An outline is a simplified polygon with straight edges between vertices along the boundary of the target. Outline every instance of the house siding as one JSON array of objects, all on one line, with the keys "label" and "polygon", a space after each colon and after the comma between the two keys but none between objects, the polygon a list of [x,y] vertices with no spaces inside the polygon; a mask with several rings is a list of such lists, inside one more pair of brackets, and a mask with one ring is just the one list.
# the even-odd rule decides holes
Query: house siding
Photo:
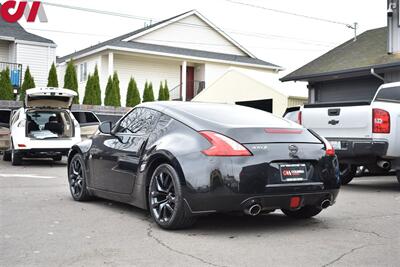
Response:
[{"label": "house siding", "polygon": [[[99,65],[100,57],[98,56],[94,56],[92,57],[88,57],[81,60],[74,61],[74,65],[76,66],[76,71],[78,83],[79,100],[81,104],[83,101],[87,79],[82,81],[81,78],[80,65],[86,63],[87,65],[87,77],[94,74],[94,72],[96,64]],[[100,85],[103,85],[104,81],[104,79],[100,79]],[[105,85],[104,83],[104,87],[105,89]],[[65,76],[65,71],[64,74]],[[102,98],[103,100],[103,95]]]},{"label": "house siding", "polygon": [[327,81],[310,84],[315,93],[313,102],[310,98],[310,103],[338,102],[345,101],[354,101],[371,100],[375,94],[377,89],[384,82],[371,75],[371,76],[339,80]]},{"label": "house siding", "polygon": [[161,81],[167,80],[169,89],[171,90],[175,87],[179,86],[180,82],[180,71],[181,61],[175,61],[159,59],[155,59],[136,56],[118,55],[114,55],[114,70],[118,72],[120,81],[121,103],[124,106],[126,102],[126,96],[128,84],[131,77],[135,78],[141,97],[143,94],[144,86],[146,81],[152,82],[155,98],[158,97],[159,86]]},{"label": "house siding", "polygon": [[23,71],[22,75],[24,78],[25,71],[27,66],[29,66],[31,73],[35,80],[35,85],[38,87],[46,86],[49,70],[52,63],[55,62],[56,58],[55,48],[44,46],[38,46],[34,45],[22,44],[18,43],[16,46],[17,55],[16,59],[17,63],[23,64]]},{"label": "house siding", "polygon": [[195,15],[192,15],[155,31],[139,37],[132,41],[138,42],[147,43],[184,48],[229,54],[240,55],[242,56],[247,55],[215,30],[213,29]]},{"label": "house siding", "polygon": [[9,42],[0,40],[0,61],[5,62],[9,62]]},{"label": "house siding", "polygon": [[385,83],[395,82],[399,82],[400,80],[400,71],[390,71],[392,72],[388,72],[384,74]]}]

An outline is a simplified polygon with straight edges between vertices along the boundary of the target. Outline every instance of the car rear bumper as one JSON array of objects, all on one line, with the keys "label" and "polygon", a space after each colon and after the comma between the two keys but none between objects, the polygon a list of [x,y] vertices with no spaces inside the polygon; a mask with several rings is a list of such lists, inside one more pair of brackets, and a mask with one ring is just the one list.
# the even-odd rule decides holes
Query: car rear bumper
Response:
[{"label": "car rear bumper", "polygon": [[192,215],[197,215],[210,213],[223,212],[243,211],[252,205],[257,204],[261,205],[263,210],[287,209],[291,209],[290,202],[293,197],[300,197],[300,206],[298,208],[305,206],[321,206],[321,203],[325,200],[329,200],[333,206],[340,190],[338,189],[333,189],[331,190],[323,190],[315,192],[301,192],[286,194],[262,194],[258,195],[238,194],[233,194],[225,196],[219,196],[211,199],[195,198],[185,198],[185,202],[189,210]]},{"label": "car rear bumper", "polygon": [[65,156],[68,154],[69,148],[54,148],[50,149],[40,148],[36,148],[34,149],[27,149],[15,150],[16,155],[22,157],[42,158],[57,156]]},{"label": "car rear bumper", "polygon": [[341,149],[335,149],[336,154],[339,159],[362,158],[373,158],[385,156],[387,152],[388,148],[388,142],[380,140],[370,139],[340,139],[328,138],[328,141],[340,142],[341,146]]}]

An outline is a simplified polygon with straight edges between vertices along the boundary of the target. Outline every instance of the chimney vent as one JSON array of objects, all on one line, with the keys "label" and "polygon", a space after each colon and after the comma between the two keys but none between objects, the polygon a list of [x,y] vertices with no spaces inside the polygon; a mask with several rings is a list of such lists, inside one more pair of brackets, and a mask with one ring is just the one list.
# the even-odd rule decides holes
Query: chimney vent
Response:
[{"label": "chimney vent", "polygon": [[388,33],[387,40],[388,45],[387,50],[388,54],[396,53],[400,53],[400,18],[399,5],[400,0],[387,0],[388,5],[387,6],[387,17],[388,21],[387,28],[387,35]]}]

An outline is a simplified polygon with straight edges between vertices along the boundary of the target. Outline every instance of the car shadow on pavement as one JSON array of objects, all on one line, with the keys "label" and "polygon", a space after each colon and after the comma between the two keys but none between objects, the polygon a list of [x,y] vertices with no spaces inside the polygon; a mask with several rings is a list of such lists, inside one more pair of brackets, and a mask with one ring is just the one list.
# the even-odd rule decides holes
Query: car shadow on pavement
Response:
[{"label": "car shadow on pavement", "polygon": [[398,179],[394,176],[388,176],[383,180],[378,177],[367,177],[369,178],[361,177],[359,181],[357,178],[355,179],[349,184],[342,187],[342,190],[351,189],[349,190],[360,192],[399,192],[400,190],[400,185],[397,180]]},{"label": "car shadow on pavement", "polygon": [[21,166],[27,166],[35,168],[36,167],[40,167],[40,168],[44,166],[51,167],[65,167],[67,166],[67,162],[64,158],[62,161],[55,161],[51,159],[42,159],[24,158],[24,159]]},{"label": "car shadow on pavement", "polygon": [[[253,217],[241,213],[229,214],[218,213],[199,217],[195,225],[187,229],[178,230],[172,232],[191,236],[202,235],[229,235],[229,238],[233,238],[242,233],[259,235],[265,233],[272,233],[282,231],[303,231],[309,229],[325,229],[329,228],[326,220],[319,219],[318,216],[310,219],[302,220],[290,218],[277,211],[269,214],[263,214]],[[148,222],[152,227],[157,228],[156,224],[151,217],[149,211],[138,208],[127,204],[95,198],[89,204],[101,206],[108,209],[108,212],[115,212],[131,218]]]}]

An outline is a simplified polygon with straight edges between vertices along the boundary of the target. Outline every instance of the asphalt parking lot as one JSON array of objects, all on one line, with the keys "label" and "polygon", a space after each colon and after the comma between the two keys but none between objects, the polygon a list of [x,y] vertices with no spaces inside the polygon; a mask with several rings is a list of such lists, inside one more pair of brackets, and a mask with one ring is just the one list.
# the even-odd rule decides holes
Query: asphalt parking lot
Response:
[{"label": "asphalt parking lot", "polygon": [[99,199],[85,203],[74,202],[71,198],[68,189],[66,175],[66,162],[54,163],[42,160],[28,162],[19,167],[12,167],[9,162],[0,161],[1,237],[0,266],[295,266],[398,266],[400,259],[400,188],[395,177],[366,177],[355,179],[350,185],[343,187],[335,205],[314,218],[306,221],[297,221],[286,217],[280,212],[255,217],[224,215],[214,215],[202,218],[198,222],[192,229],[168,232],[160,229],[152,222],[147,212],[127,205]]}]

